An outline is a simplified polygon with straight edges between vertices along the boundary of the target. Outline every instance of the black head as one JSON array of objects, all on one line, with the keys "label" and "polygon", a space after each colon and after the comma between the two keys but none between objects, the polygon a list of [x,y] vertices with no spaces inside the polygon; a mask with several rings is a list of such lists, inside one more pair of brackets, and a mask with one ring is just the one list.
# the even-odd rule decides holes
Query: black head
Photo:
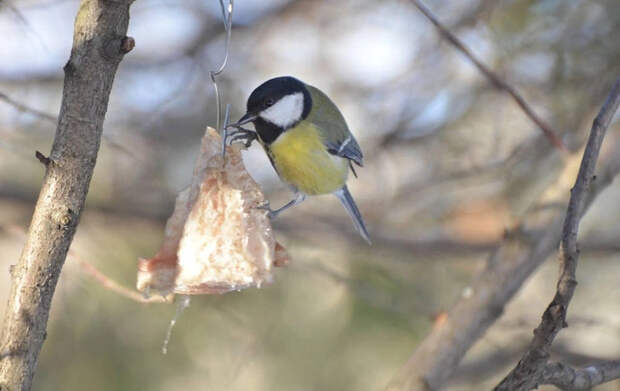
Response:
[{"label": "black head", "polygon": [[307,117],[312,107],[312,98],[304,83],[297,79],[289,76],[284,76],[271,79],[258,86],[251,94],[247,102],[247,112],[238,123],[253,122],[258,133],[263,141],[269,143],[275,140],[281,133],[294,126],[300,121]]}]

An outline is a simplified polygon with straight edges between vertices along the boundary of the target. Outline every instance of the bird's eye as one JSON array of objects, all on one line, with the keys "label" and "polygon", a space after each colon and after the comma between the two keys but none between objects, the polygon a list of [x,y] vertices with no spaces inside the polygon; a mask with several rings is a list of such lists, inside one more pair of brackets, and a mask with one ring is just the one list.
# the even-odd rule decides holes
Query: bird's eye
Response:
[{"label": "bird's eye", "polygon": [[274,100],[270,98],[265,101],[265,106],[268,107],[272,106],[274,104]]}]

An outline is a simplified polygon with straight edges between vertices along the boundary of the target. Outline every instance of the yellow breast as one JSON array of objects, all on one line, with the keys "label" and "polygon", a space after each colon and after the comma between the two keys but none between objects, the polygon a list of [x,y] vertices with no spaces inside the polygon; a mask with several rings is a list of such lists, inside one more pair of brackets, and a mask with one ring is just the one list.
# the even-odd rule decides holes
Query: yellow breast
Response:
[{"label": "yellow breast", "polygon": [[327,194],[339,189],[346,183],[348,172],[348,163],[346,159],[331,154],[327,151],[320,134],[312,124],[303,122],[293,128],[288,130],[281,135],[269,146],[268,150],[276,170],[282,180],[294,186],[302,192],[308,195]]}]

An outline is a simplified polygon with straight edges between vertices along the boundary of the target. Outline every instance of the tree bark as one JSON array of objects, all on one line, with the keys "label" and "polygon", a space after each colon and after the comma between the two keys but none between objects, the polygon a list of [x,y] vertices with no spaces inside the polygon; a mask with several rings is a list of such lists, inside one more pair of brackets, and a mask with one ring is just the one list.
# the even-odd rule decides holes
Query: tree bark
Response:
[{"label": "tree bark", "polygon": [[569,391],[587,391],[600,384],[616,379],[620,378],[620,359],[614,361],[610,361],[598,363],[584,368],[574,368],[559,362],[551,362],[547,363],[542,372],[540,384],[551,384],[562,390]]},{"label": "tree bark", "polygon": [[97,157],[108,100],[117,68],[124,54],[133,49],[133,39],[126,36],[129,18],[129,10],[132,0],[82,0],[75,21],[73,46],[69,60],[64,68],[65,75],[62,102],[55,138],[49,159],[38,152],[37,157],[46,167],[46,172],[31,223],[25,245],[18,263],[11,268],[12,284],[3,322],[0,340],[0,390],[25,391],[30,390],[40,350],[46,336],[46,328],[51,302],[57,282],[82,211]]}]

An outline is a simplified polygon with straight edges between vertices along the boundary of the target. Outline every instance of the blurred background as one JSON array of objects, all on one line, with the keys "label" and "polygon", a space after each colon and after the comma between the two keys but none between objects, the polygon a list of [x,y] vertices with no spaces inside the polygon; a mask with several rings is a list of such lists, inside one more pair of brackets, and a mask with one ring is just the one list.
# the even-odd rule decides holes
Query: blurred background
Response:
[{"label": "blurred background", "polygon": [[[349,186],[368,224],[374,246],[368,247],[355,232],[346,213],[332,196],[311,198],[274,221],[278,237],[291,254],[292,264],[277,271],[273,285],[220,296],[196,296],[177,324],[166,356],[160,352],[167,325],[175,312],[174,304],[139,304],[100,286],[78,262],[78,256],[128,288],[135,285],[136,259],[156,254],[177,193],[190,183],[192,167],[205,126],[215,124],[215,99],[208,72],[219,67],[224,51],[224,36],[218,0],[139,0],[132,7],[129,32],[137,47],[120,63],[104,126],[104,137],[84,214],[54,298],[48,333],[35,378],[34,390],[178,390],[381,390],[433,326],[435,320],[465,292],[507,230],[515,226],[566,169],[565,160],[507,94],[494,88],[408,1],[236,0],[229,63],[218,82],[224,103],[232,103],[233,120],[243,113],[247,96],[260,82],[277,75],[293,75],[326,91],[339,106],[365,152],[365,166]],[[574,151],[582,147],[595,114],[620,71],[620,8],[615,0],[427,0],[427,5],[480,59],[513,85]],[[63,68],[71,49],[76,0],[4,0],[0,4],[0,187],[0,309],[4,310],[9,288],[8,266],[17,261],[38,193],[44,171],[33,151],[50,152],[62,92]],[[578,272],[579,285],[569,313],[569,325],[554,343],[554,357],[575,365],[620,357],[620,185],[616,182],[603,193],[585,217],[579,234],[583,250]],[[557,267],[554,255],[526,283],[499,320],[471,350],[445,389],[468,390],[490,389],[516,363],[555,290]],[[249,170],[276,207],[288,201],[292,194],[280,183],[259,145],[254,145],[243,155]],[[601,158],[617,154],[620,126],[615,120],[608,134]],[[611,382],[599,389],[620,391],[620,382]]]}]

